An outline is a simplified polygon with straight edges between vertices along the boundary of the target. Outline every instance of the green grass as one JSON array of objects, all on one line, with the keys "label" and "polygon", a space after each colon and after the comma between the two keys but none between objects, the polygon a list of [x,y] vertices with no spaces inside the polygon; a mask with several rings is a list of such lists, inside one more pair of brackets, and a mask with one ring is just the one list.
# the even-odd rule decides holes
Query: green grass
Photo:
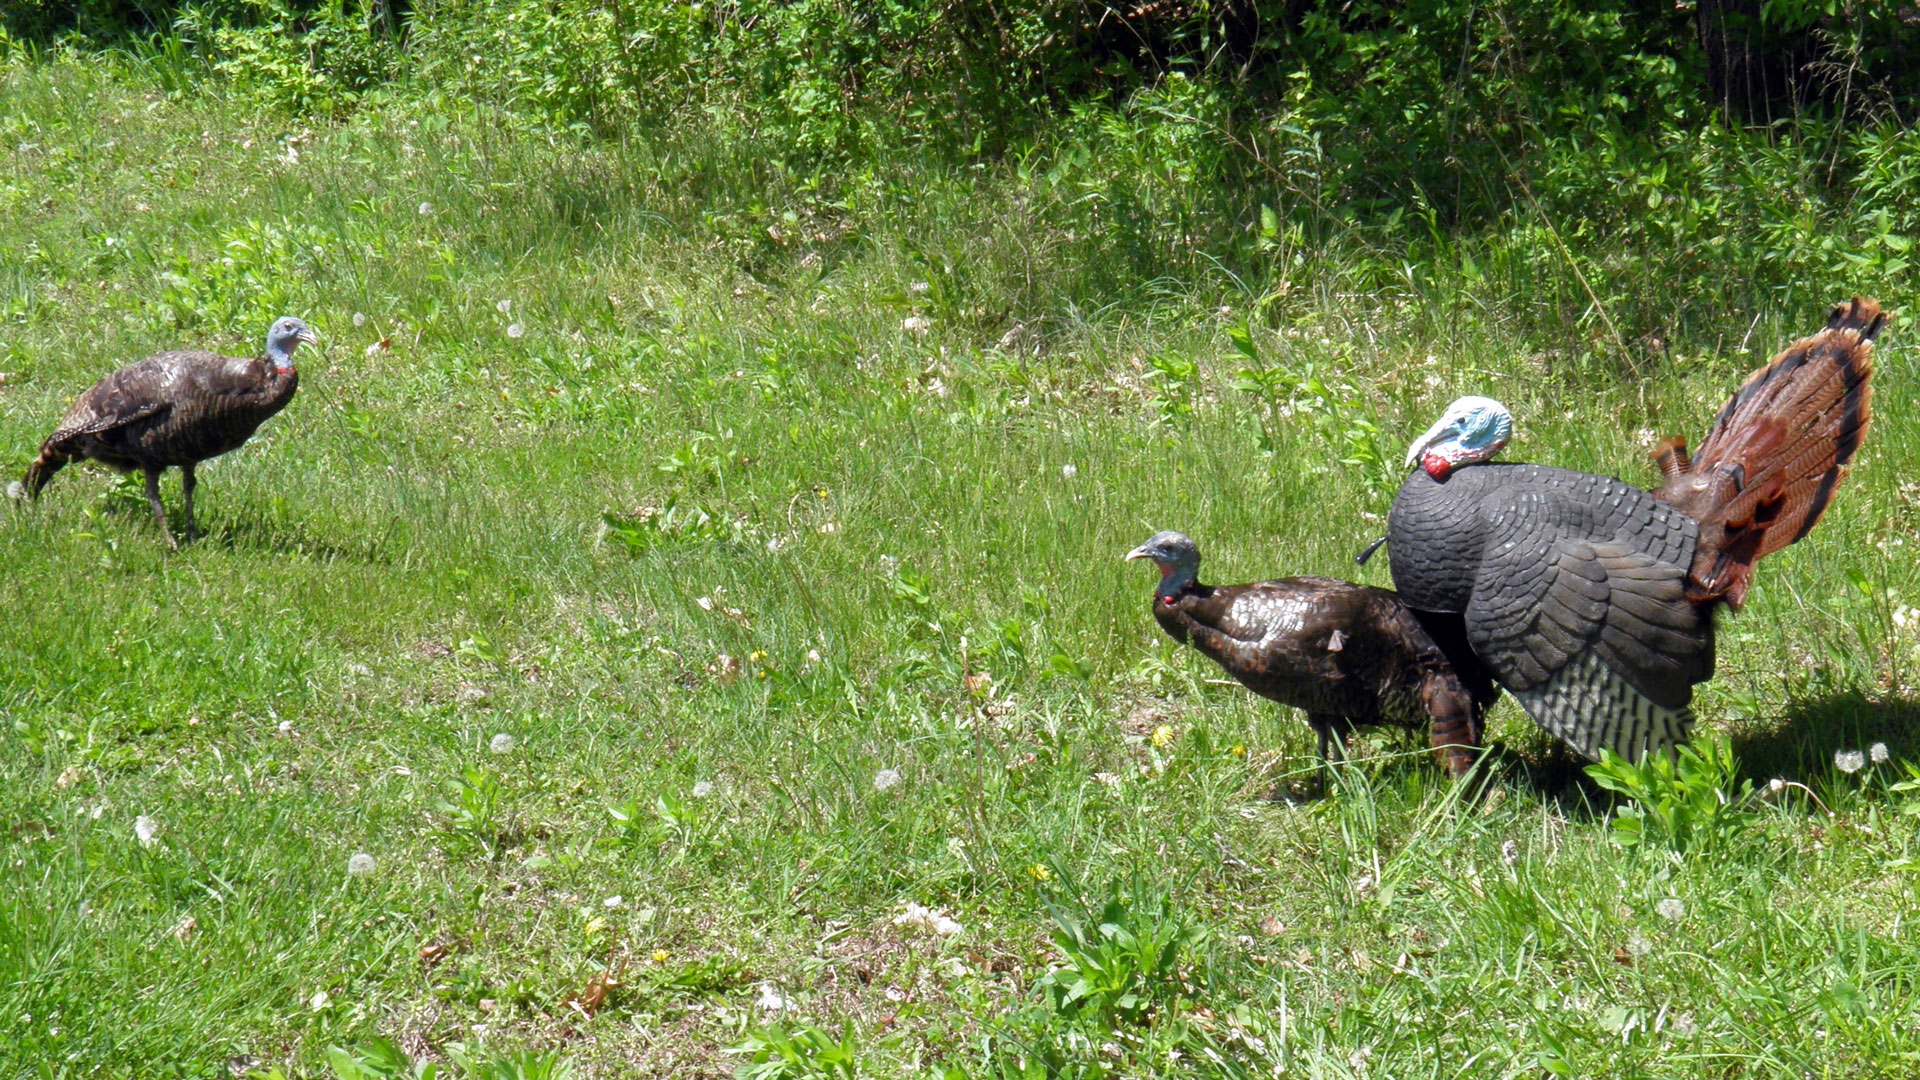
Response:
[{"label": "green grass", "polygon": [[[1350,556],[1381,530],[1399,447],[1458,392],[1496,392],[1522,419],[1511,455],[1651,481],[1643,431],[1700,432],[1736,381],[1848,289],[1830,281],[1675,354],[1648,382],[1616,382],[1503,331],[1520,295],[1434,306],[1425,292],[1314,291],[1251,337],[1265,363],[1335,384],[1268,414],[1234,385],[1244,304],[1193,251],[1133,252],[1053,224],[1062,194],[1015,166],[955,171],[905,157],[820,195],[696,135],[580,150],[490,116],[398,108],[310,129],[156,91],[133,72],[54,64],[0,71],[0,436],[17,473],[73,394],[113,367],[164,347],[250,348],[274,314],[300,314],[323,333],[294,402],[249,444],[202,470],[200,544],[165,551],[137,495],[88,467],[63,472],[36,505],[0,508],[8,617],[0,622],[0,1057],[45,1075],[224,1076],[232,1066],[327,1076],[326,1049],[388,1037],[410,1056],[442,1060],[452,1045],[559,1052],[584,1076],[829,1075],[844,1030],[861,1076],[1894,1076],[1918,1056],[1912,817],[1898,815],[1892,763],[1843,778],[1831,754],[1878,740],[1913,758],[1915,635],[1893,616],[1917,595],[1913,347],[1903,326],[1887,333],[1870,448],[1814,538],[1767,562],[1747,611],[1722,620],[1720,674],[1699,699],[1709,725],[1730,732],[1747,778],[1796,780],[1722,847],[1683,856],[1619,847],[1580,787],[1531,780],[1548,743],[1509,703],[1496,714],[1491,780],[1450,787],[1414,739],[1377,735],[1328,800],[1298,807],[1270,796],[1314,768],[1307,728],[1164,639],[1147,615],[1151,576],[1119,556],[1160,527],[1193,533],[1215,581],[1355,571]],[[1054,913],[1098,912],[1118,895],[1132,931],[1177,947],[1165,963],[1110,943],[1096,951],[1145,1004],[1061,1004]],[[910,902],[942,909],[964,928],[949,938],[893,923]],[[572,1006],[608,971],[617,982],[594,1009]]]}]

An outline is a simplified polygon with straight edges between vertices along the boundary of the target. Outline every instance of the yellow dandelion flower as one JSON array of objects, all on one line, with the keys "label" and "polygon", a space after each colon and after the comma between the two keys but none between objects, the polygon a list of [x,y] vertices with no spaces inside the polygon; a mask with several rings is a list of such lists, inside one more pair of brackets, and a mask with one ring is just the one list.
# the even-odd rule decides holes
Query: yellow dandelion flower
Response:
[{"label": "yellow dandelion flower", "polygon": [[1037,864],[1027,867],[1027,872],[1036,882],[1045,882],[1051,879],[1052,875],[1049,869]]},{"label": "yellow dandelion flower", "polygon": [[762,650],[755,650],[749,654],[749,660],[756,663],[764,662],[767,658],[768,654]]},{"label": "yellow dandelion flower", "polygon": [[652,954],[652,962],[656,964],[665,964],[669,958],[668,952],[663,949],[656,949]]},{"label": "yellow dandelion flower", "polygon": [[1172,744],[1178,735],[1171,725],[1162,724],[1155,728],[1150,738],[1154,746],[1164,748]]},{"label": "yellow dandelion flower", "polygon": [[1248,751],[1244,744],[1235,744],[1231,749],[1230,753],[1234,756],[1239,757],[1245,757]]}]

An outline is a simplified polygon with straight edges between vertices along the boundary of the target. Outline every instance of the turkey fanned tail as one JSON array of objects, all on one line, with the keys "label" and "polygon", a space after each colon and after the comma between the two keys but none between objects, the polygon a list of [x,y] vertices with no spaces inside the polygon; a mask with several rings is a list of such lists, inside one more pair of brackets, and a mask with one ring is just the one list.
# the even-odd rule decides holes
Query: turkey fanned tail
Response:
[{"label": "turkey fanned tail", "polygon": [[1689,463],[1683,440],[1670,440],[1655,452],[1668,479],[1657,496],[1686,510],[1701,523],[1700,544],[1692,564],[1691,598],[1700,602],[1723,599],[1736,608],[1743,602],[1757,560],[1805,537],[1828,507],[1869,427],[1874,339],[1888,318],[1875,301],[1856,297],[1851,303],[1834,306],[1825,330],[1792,343],[1768,364],[1753,373],[1725,405]]}]

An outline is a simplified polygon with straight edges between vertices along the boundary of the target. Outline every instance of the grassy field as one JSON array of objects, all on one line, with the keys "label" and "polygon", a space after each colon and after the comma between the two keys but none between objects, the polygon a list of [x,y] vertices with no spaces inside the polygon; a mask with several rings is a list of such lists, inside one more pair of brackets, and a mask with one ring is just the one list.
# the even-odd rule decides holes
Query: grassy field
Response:
[{"label": "grassy field", "polygon": [[[1879,418],[1860,466],[1812,539],[1763,564],[1749,609],[1722,622],[1719,676],[1698,699],[1708,727],[1730,735],[1742,782],[1791,781],[1688,843],[1620,846],[1607,809],[1509,702],[1498,710],[1485,776],[1450,787],[1413,737],[1379,733],[1320,802],[1281,797],[1314,767],[1308,729],[1164,639],[1147,614],[1152,574],[1119,558],[1157,528],[1194,534],[1213,582],[1317,572],[1387,584],[1385,559],[1357,572],[1350,556],[1382,529],[1401,447],[1459,392],[1495,393],[1521,418],[1512,456],[1654,481],[1643,454],[1654,432],[1701,433],[1724,393],[1851,288],[1823,281],[1628,380],[1540,351],[1502,329],[1522,295],[1438,304],[1434,287],[1356,294],[1310,279],[1236,345],[1249,302],[1202,269],[1133,277],[1126,251],[1054,223],[1065,194],[1017,164],[968,172],[904,160],[826,197],[697,139],[581,150],[486,115],[390,109],[331,126],[288,126],[88,64],[0,71],[0,441],[16,474],[73,395],[111,368],[165,347],[254,349],[273,315],[298,314],[320,330],[296,399],[247,446],[201,471],[199,544],[164,550],[134,486],[87,467],[63,472],[36,505],[0,507],[8,617],[0,622],[0,1070],[11,1076],[380,1076],[375,1038],[462,1075],[1042,1077],[1901,1076],[1920,1068],[1912,794],[1890,790],[1914,745],[1919,441],[1910,332],[1894,326],[1879,354]],[[1893,759],[1842,775],[1833,755],[1879,742]]]}]

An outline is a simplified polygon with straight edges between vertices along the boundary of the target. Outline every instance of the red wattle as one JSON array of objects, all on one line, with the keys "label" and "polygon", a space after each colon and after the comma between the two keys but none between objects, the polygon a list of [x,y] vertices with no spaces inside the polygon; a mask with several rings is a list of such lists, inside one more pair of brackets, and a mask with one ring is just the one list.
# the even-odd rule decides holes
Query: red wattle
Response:
[{"label": "red wattle", "polygon": [[1449,476],[1454,464],[1448,459],[1437,454],[1428,453],[1422,456],[1421,463],[1426,472],[1436,481],[1444,481]]}]

